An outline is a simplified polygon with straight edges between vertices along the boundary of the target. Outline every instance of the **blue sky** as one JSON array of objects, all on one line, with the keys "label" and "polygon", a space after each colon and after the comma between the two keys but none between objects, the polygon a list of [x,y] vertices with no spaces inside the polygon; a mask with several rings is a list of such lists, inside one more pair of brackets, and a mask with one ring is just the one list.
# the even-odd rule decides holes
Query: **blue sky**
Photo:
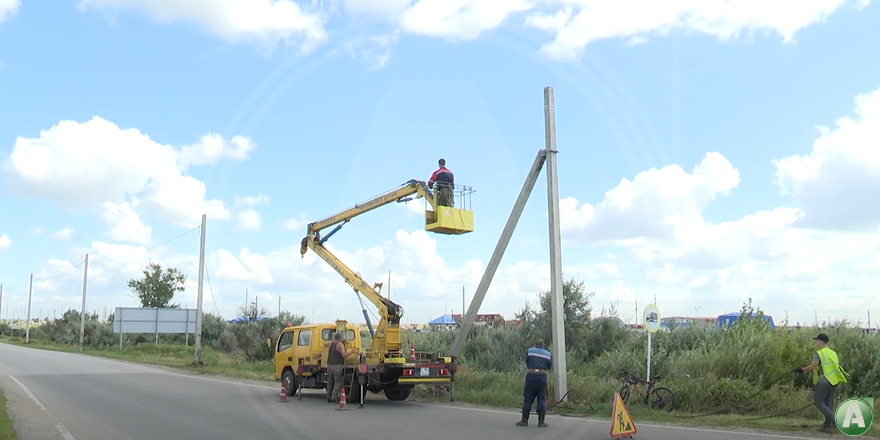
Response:
[{"label": "blue sky", "polygon": [[[469,301],[489,258],[536,152],[544,147],[543,86],[555,87],[565,271],[596,293],[595,309],[616,303],[627,321],[656,297],[662,314],[711,316],[738,309],[750,296],[770,314],[800,322],[836,318],[865,319],[870,308],[880,311],[880,211],[869,202],[880,186],[876,141],[880,135],[880,60],[870,56],[880,12],[875,4],[839,0],[820,7],[779,1],[762,7],[739,0],[666,6],[633,0],[631,5],[596,7],[597,2],[439,2],[435,0],[333,0],[317,6],[282,0],[189,2],[187,7],[139,0],[0,1],[0,281],[5,285],[1,319],[15,318],[27,304],[28,276],[34,272],[33,317],[80,304],[83,253],[90,253],[89,310],[138,305],[124,283],[151,260],[182,269],[192,282],[177,301],[195,306],[199,231],[157,246],[199,225],[201,213],[208,213],[206,309],[231,318],[249,293],[275,313],[280,295],[282,308],[322,320],[361,318],[357,297],[327,265],[297,252],[306,224],[416,178],[426,180],[443,156],[459,182],[474,187],[475,233],[452,237],[424,234],[418,207],[389,206],[354,220],[330,241],[339,254],[370,282],[392,277],[392,297],[407,309],[406,322],[425,322],[450,310],[460,314],[462,286]],[[549,284],[545,176],[541,177],[481,311],[510,316]]]}]

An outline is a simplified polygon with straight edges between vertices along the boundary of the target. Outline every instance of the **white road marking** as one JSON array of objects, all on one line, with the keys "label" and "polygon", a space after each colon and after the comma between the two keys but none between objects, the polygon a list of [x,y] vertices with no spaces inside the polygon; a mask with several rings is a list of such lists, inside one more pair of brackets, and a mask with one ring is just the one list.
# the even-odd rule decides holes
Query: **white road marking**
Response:
[{"label": "white road marking", "polygon": [[[269,389],[274,390],[277,388],[267,386],[198,376],[187,374],[182,374],[163,371],[163,373],[176,376],[228,384],[263,389]],[[511,410],[510,411],[482,408],[460,407],[438,404],[414,402],[408,402],[411,404],[425,406],[439,407],[448,409],[483,412],[508,415],[518,413]],[[699,428],[684,427],[663,425],[639,424],[646,427],[709,433],[741,433],[736,431],[727,431]],[[744,432],[740,434],[756,437],[762,437],[780,439],[805,440],[816,440],[815,438],[809,437],[798,437],[783,435],[760,433],[746,433]],[[608,423],[607,421],[601,420],[582,418],[576,418],[561,416],[554,416],[556,417],[574,420],[578,420],[585,423]]]},{"label": "white road marking", "polygon": [[[13,376],[7,376],[15,382],[39,408],[48,413],[50,412],[25,385]],[[56,429],[59,431],[64,440],[76,440],[74,436],[59,422],[55,424]]]}]

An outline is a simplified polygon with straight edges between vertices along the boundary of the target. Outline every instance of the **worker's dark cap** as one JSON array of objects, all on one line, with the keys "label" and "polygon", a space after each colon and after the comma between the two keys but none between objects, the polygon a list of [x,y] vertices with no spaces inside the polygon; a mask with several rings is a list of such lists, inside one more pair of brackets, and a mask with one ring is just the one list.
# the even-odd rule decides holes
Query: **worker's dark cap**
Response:
[{"label": "worker's dark cap", "polygon": [[822,333],[815,337],[814,340],[818,340],[827,343],[829,342],[829,338],[826,334]]}]

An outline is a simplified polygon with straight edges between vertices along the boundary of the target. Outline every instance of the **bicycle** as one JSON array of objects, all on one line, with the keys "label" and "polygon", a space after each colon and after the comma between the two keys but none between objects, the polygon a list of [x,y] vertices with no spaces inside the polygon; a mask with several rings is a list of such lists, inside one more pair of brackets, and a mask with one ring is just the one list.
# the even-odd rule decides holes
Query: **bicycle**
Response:
[{"label": "bicycle", "polygon": [[[664,405],[668,402],[669,406],[666,412],[671,412],[674,406],[675,401],[675,397],[672,391],[664,387],[654,387],[655,382],[662,377],[658,375],[653,375],[649,381],[642,380],[634,374],[624,369],[624,384],[618,391],[623,402],[626,403],[630,395],[630,387],[634,388],[636,392],[645,404],[652,409],[663,409]],[[646,384],[646,389],[644,395],[638,384]]]}]

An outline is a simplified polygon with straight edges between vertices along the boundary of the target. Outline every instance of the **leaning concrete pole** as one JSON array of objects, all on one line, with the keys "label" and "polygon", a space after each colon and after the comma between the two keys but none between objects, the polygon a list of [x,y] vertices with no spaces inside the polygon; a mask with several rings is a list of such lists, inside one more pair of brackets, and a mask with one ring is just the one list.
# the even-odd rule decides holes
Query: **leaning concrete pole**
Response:
[{"label": "leaning concrete pole", "polygon": [[528,200],[541,172],[545,159],[545,150],[540,150],[537,155],[516,201],[506,225],[502,232],[498,242],[474,295],[457,335],[450,348],[448,356],[459,356],[471,329],[477,314],[501,260]]},{"label": "leaning concrete pole", "polygon": [[553,358],[554,400],[558,402],[563,400],[567,392],[567,375],[564,312],[561,245],[559,200],[558,185],[554,95],[552,87],[545,87],[544,92],[544,102],[546,145],[548,206],[551,285],[552,352]]}]

